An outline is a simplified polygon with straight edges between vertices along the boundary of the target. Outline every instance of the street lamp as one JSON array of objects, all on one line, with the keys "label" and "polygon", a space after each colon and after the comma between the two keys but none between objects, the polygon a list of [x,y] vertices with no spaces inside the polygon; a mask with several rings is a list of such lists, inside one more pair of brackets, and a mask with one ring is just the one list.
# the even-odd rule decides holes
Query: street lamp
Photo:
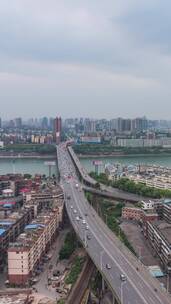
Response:
[{"label": "street lamp", "polygon": [[100,267],[102,272],[103,266],[103,259],[102,261],[103,257],[104,251],[103,249],[100,253]]},{"label": "street lamp", "polygon": [[87,234],[86,227],[83,229],[85,229],[84,232],[84,243],[86,249],[87,246]]},{"label": "street lamp", "polygon": [[104,216],[105,214],[105,220],[107,226],[108,224],[108,216],[105,212]]},{"label": "street lamp", "polygon": [[166,289],[169,294],[169,290],[170,288],[169,289],[170,281],[170,269],[171,271],[170,267],[168,267],[167,272],[167,288]]},{"label": "street lamp", "polygon": [[137,247],[139,248],[138,258],[141,263],[142,257],[142,247],[141,246]]}]

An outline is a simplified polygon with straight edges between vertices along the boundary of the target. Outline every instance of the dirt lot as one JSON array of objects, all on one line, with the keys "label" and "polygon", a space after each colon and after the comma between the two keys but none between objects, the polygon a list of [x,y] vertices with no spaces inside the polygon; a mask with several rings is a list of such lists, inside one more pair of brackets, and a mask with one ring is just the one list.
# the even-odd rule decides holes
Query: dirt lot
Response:
[{"label": "dirt lot", "polygon": [[50,298],[43,296],[45,295],[37,294],[33,294],[34,298],[34,302],[33,300],[32,304],[56,304],[56,300],[48,299]]},{"label": "dirt lot", "polygon": [[158,265],[160,264],[160,260],[156,257],[154,252],[150,245],[144,237],[142,232],[140,226],[133,222],[130,222],[126,221],[121,224],[121,228],[124,232],[128,238],[137,254],[144,265],[149,266],[154,265]]},{"label": "dirt lot", "polygon": [[[144,237],[140,227],[137,223],[130,221],[125,221],[121,224],[121,228],[125,233],[125,234],[130,242],[134,248],[135,251],[139,257],[142,263],[147,266],[159,265],[162,269],[160,260],[156,255],[150,244],[148,242]],[[160,283],[164,284],[165,288],[167,285],[167,277],[165,276],[158,279]],[[169,279],[169,290],[171,293],[171,276]]]}]

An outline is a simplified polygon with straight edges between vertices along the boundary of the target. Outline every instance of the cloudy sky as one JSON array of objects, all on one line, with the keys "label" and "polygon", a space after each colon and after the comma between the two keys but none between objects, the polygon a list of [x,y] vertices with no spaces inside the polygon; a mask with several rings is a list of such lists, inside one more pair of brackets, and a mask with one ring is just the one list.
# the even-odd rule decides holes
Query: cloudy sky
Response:
[{"label": "cloudy sky", "polygon": [[17,116],[29,117],[42,116],[53,116],[60,114],[64,117],[78,116],[103,117],[110,118],[118,116],[130,117],[146,115],[151,118],[171,118],[171,20],[170,16],[171,6],[171,0],[85,0],[6,0],[0,2],[0,115],[4,118],[9,118]]}]

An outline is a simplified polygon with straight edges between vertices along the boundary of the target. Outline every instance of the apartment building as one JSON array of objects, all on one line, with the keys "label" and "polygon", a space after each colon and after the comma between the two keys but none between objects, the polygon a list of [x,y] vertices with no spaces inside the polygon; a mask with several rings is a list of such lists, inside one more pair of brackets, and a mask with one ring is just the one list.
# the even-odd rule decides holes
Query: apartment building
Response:
[{"label": "apartment building", "polygon": [[122,147],[142,148],[158,147],[169,148],[170,148],[171,144],[171,139],[169,138],[151,139],[133,138],[118,138],[117,141],[117,146]]},{"label": "apartment building", "polygon": [[128,178],[136,183],[140,183],[144,184],[149,187],[154,187],[159,189],[170,190],[171,190],[171,178],[163,175],[159,176],[156,175],[152,177],[144,177],[140,175],[127,175],[127,179]]},{"label": "apartment building", "polygon": [[165,199],[163,202],[163,219],[166,221],[170,224],[171,224],[171,199]]},{"label": "apartment building", "polygon": [[141,221],[143,214],[143,210],[139,208],[129,207],[126,207],[122,208],[122,218],[125,219],[130,220]]},{"label": "apartment building", "polygon": [[145,226],[147,221],[151,222],[158,219],[158,215],[155,211],[154,209],[148,210],[144,210],[140,208],[130,207],[124,207],[122,210],[122,217],[123,219],[132,220],[139,222],[141,222]]},{"label": "apartment building", "polygon": [[0,269],[2,269],[3,268],[6,257],[8,247],[10,242],[11,242],[15,241],[19,234],[23,231],[25,226],[33,219],[34,215],[33,208],[31,207],[27,209],[23,208],[19,211],[10,213],[8,216],[2,216],[2,212],[0,218]]},{"label": "apartment building", "polygon": [[166,271],[171,271],[171,224],[168,223],[164,221],[155,221],[151,223],[149,221],[147,224],[148,227],[147,232],[148,241],[149,240],[152,246],[161,260],[162,263],[165,270]]},{"label": "apartment building", "polygon": [[[24,285],[33,274],[36,270],[40,262],[42,257],[48,250],[51,243],[54,239],[56,235],[59,224],[62,217],[61,213],[64,209],[56,207],[49,211],[49,210],[41,212],[31,223],[25,227],[24,232],[17,238],[16,242],[10,244],[8,251],[8,276],[10,284]],[[63,205],[61,203],[61,208]]]}]

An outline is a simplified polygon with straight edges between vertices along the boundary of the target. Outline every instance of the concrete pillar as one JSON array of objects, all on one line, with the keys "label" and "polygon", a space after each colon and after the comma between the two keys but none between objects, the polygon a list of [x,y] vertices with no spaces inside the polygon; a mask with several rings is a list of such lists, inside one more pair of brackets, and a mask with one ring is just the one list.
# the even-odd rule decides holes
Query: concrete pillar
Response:
[{"label": "concrete pillar", "polygon": [[118,304],[118,303],[114,295],[113,296],[113,304]]},{"label": "concrete pillar", "polygon": [[104,294],[105,290],[105,282],[102,276],[102,294]]}]

